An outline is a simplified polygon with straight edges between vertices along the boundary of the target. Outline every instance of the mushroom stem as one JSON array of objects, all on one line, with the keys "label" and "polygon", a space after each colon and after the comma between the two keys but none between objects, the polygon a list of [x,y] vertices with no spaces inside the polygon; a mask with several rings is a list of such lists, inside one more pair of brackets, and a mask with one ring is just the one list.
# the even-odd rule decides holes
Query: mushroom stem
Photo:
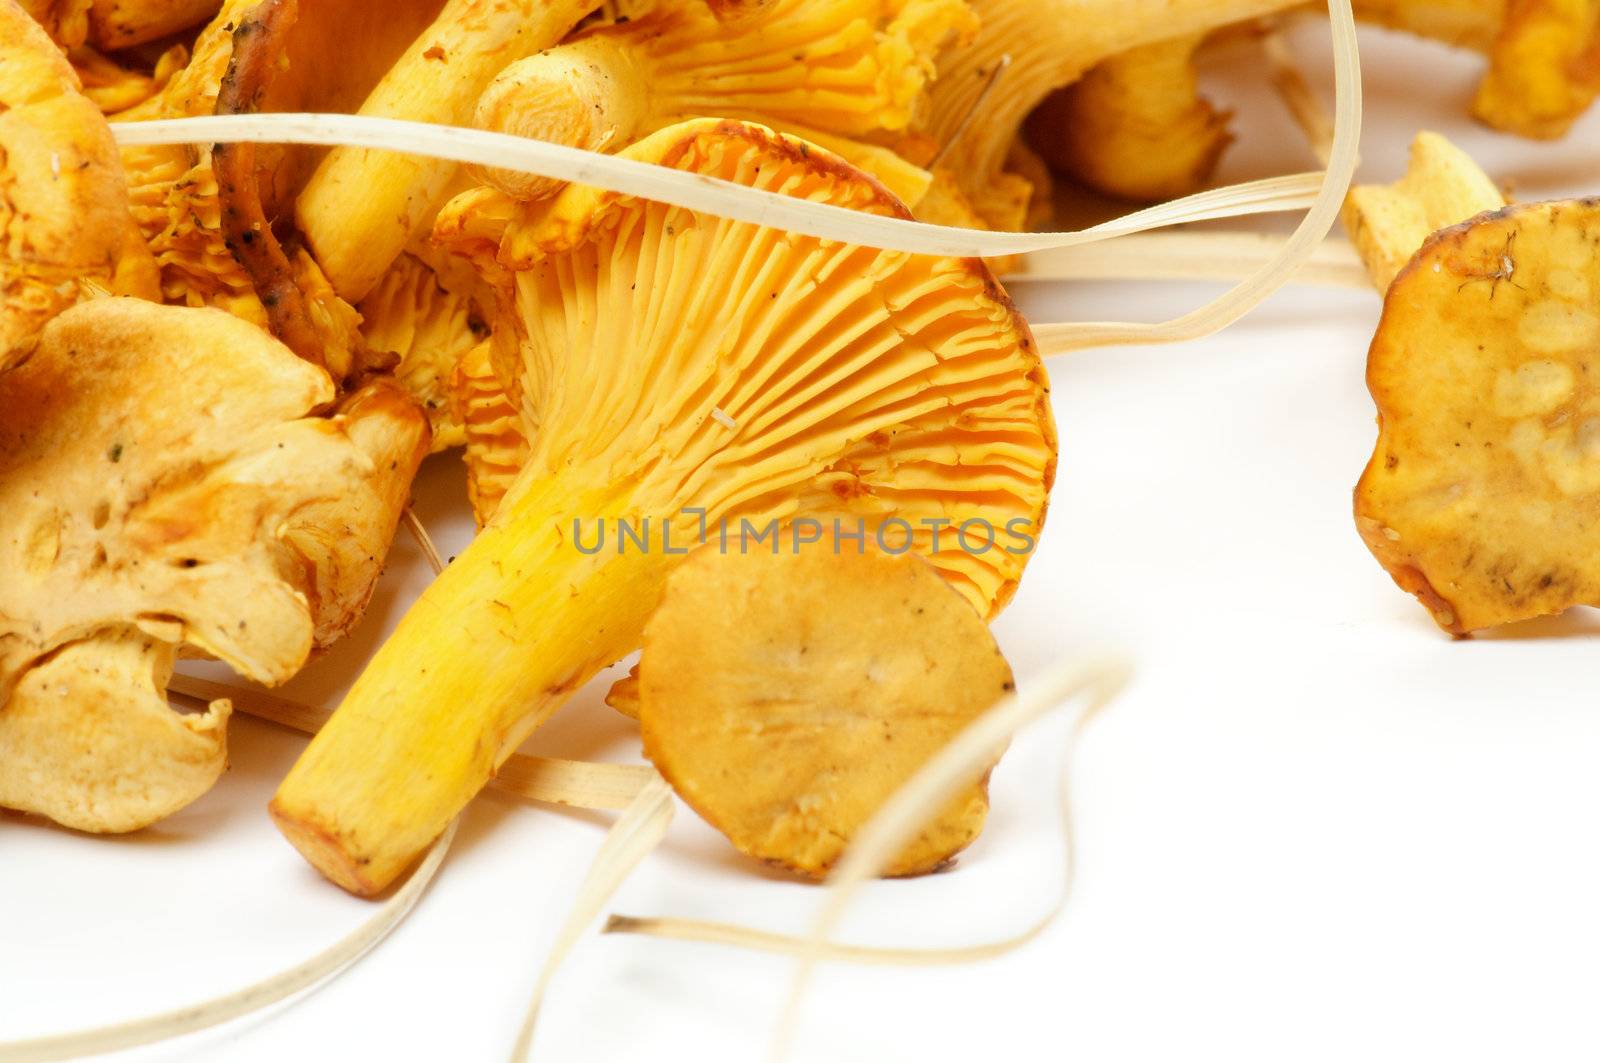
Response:
[{"label": "mushroom stem", "polygon": [[[876,176],[911,207],[926,193],[931,176],[877,141],[885,134],[904,135],[921,112],[936,56],[950,39],[976,27],[964,0],[774,0],[695,3],[660,4],[638,18],[596,29],[507,67],[484,94],[475,119],[484,128],[594,151],[617,151],[662,128],[695,116],[717,116],[757,122],[829,148]],[[557,182],[492,171],[478,175],[518,199],[542,198],[556,192]]]},{"label": "mushroom stem", "polygon": [[613,550],[615,540],[594,552],[592,537],[628,510],[620,491],[577,486],[596,477],[569,475],[520,482],[494,522],[446,569],[413,606],[283,783],[270,807],[279,828],[321,872],[346,890],[370,897],[394,881],[484,786],[524,740],[593,675],[634,648],[673,560],[657,544]]},{"label": "mushroom stem", "polygon": [[221,0],[94,0],[89,15],[90,38],[97,47],[113,51],[159,39],[198,24],[215,14],[221,7]]},{"label": "mushroom stem", "polygon": [[[415,234],[432,217],[446,197],[455,164],[421,157],[342,146],[327,155],[297,201],[297,222],[339,295],[354,304],[366,295]],[[521,0],[491,3],[484,0],[450,0],[428,31],[422,33],[367,98],[359,114],[455,125],[464,124],[489,81],[508,63],[554,44],[597,5],[599,0]]]},{"label": "mushroom stem", "polygon": [[[628,50],[608,36],[593,35],[512,63],[494,79],[479,101],[474,121],[480,128],[595,151],[627,145],[650,129],[652,93]],[[563,182],[516,171],[473,168],[473,174],[517,199],[537,199],[553,194]]]}]

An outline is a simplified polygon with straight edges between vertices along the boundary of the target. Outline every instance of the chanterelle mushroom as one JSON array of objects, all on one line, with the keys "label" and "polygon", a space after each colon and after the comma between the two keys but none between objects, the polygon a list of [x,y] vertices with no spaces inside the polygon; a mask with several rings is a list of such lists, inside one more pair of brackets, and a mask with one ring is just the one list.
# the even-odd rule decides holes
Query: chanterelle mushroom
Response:
[{"label": "chanterelle mushroom", "polygon": [[1511,207],[1436,234],[1392,283],[1368,360],[1368,383],[1378,408],[1380,432],[1374,454],[1355,492],[1356,521],[1367,546],[1401,587],[1417,596],[1440,626],[1456,635],[1600,601],[1600,408],[1592,382],[1600,372],[1600,199]]},{"label": "chanterelle mushroom", "polygon": [[1362,18],[1486,53],[1490,64],[1473,100],[1473,114],[1489,126],[1530,137],[1550,140],[1564,135],[1600,93],[1600,0],[1356,0],[1355,11]]},{"label": "chanterelle mushroom", "polygon": [[[1102,60],[1140,46],[1188,36],[1296,6],[1295,0],[970,0],[980,20],[980,30],[972,46],[947,52],[932,88],[932,103],[927,131],[947,149],[947,164],[961,179],[963,191],[985,222],[998,229],[1021,228],[1032,192],[1027,180],[1006,172],[1007,159],[1025,118],[1052,91],[1072,83]],[[1011,61],[1001,74],[994,72],[1006,55]]]},{"label": "chanterelle mushroom", "polygon": [[[1045,375],[1028,328],[981,261],[890,253],[807,238],[574,186],[551,201],[521,205],[488,188],[459,196],[440,217],[440,234],[477,261],[499,294],[494,353],[523,420],[531,454],[486,529],[416,603],[280,788],[271,808],[280,827],[323,872],[347,889],[370,894],[389,884],[485,784],[501,760],[599,669],[635,648],[664,581],[705,520],[706,536],[809,535],[833,521],[925,556],[984,616],[996,612],[1016,588],[1046,503],[1056,457]],[[703,120],[664,129],[628,150],[629,157],[843,207],[905,217],[906,209],[873,180],[826,151],[745,123]],[[650,546],[617,545],[621,520]]]},{"label": "chanterelle mushroom", "polygon": [[449,395],[451,376],[462,357],[481,343],[488,330],[485,306],[490,300],[476,276],[466,265],[426,248],[422,254],[402,253],[358,307],[362,317],[361,334],[372,349],[394,355],[398,359],[393,378],[424,408],[433,431],[433,449],[440,450],[463,444],[467,439],[460,420],[453,409]]},{"label": "chanterelle mushroom", "polygon": [[1500,190],[1469,156],[1439,134],[1423,131],[1413,139],[1406,175],[1390,185],[1358,185],[1348,193],[1343,213],[1344,226],[1365,264],[1376,288],[1382,293],[1434,232],[1467,220],[1480,213],[1501,209],[1507,204]]},{"label": "chanterelle mushroom", "polygon": [[[269,329],[299,354],[342,378],[366,367],[354,309],[334,295],[315,261],[301,248],[282,248],[273,230],[315,164],[317,155],[306,149],[277,146],[135,146],[122,153],[132,189],[135,216],[161,267],[162,298],[171,303],[219,307]],[[430,17],[439,0],[392,0],[382,5],[339,3],[292,3],[285,0],[229,0],[195,40],[192,59],[151,98],[115,116],[118,122],[224,113],[240,110],[347,110],[355,106]]]},{"label": "chanterelle mushroom", "polygon": [[[364,299],[395,259],[432,218],[448,194],[456,166],[448,162],[363,148],[341,147],[328,152],[296,203],[296,220],[337,293],[353,303]],[[600,4],[600,0],[446,0],[434,21],[417,37],[361,104],[359,114],[464,125],[484,88],[506,64],[554,44]]]},{"label": "chanterelle mushroom", "polygon": [[111,134],[97,107],[84,96],[72,67],[39,25],[13,0],[0,0],[0,372],[21,357],[44,323],[93,289],[153,297],[156,269],[129,216],[128,195]]},{"label": "chanterelle mushroom", "polygon": [[1101,62],[1078,81],[1048,98],[1028,119],[1026,129],[1029,143],[1052,168],[1103,194],[1136,201],[1158,201],[1191,194],[1207,181],[1232,137],[1228,130],[1229,113],[1218,111],[1199,94],[1195,54],[1207,36],[1196,34],[1143,46]]},{"label": "chanterelle mushroom", "polygon": [[282,682],[302,666],[314,646],[328,643],[351,626],[366,603],[426,444],[426,426],[408,399],[386,383],[356,393],[333,417],[312,414],[335,397],[331,380],[257,328],[217,310],[165,307],[139,300],[106,298],[74,306],[46,326],[30,358],[0,379],[0,691],[0,806],[35,812],[76,828],[109,833],[140,828],[182,807],[207,790],[225,764],[225,702],[196,717],[174,714],[162,693],[176,656],[184,646],[221,658],[245,676],[266,683]]},{"label": "chanterelle mushroom", "polygon": [[[925,193],[928,175],[868,138],[907,132],[923,114],[937,56],[953,38],[973,33],[977,25],[966,0],[774,0],[756,5],[725,5],[703,0],[662,0],[646,13],[623,23],[603,26],[507,67],[478,102],[477,123],[487,128],[595,150],[618,151],[657,130],[692,117],[725,117],[757,122],[818,142],[866,169],[912,206]],[[513,173],[492,178],[510,194],[529,199],[556,190],[558,182]]]}]

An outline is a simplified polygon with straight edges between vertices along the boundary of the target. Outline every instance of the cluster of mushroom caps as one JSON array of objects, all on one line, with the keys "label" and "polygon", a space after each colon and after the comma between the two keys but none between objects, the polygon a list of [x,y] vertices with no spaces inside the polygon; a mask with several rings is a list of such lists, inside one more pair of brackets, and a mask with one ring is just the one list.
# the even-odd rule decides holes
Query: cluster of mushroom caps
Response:
[{"label": "cluster of mushroom caps", "polygon": [[[1028,328],[985,263],[842,246],[529,176],[368,149],[182,145],[117,149],[110,123],[258,111],[335,111],[482,127],[604,152],[859,211],[1010,230],[1049,218],[1051,170],[1126,198],[1164,198],[1202,185],[1228,139],[1226,119],[1197,96],[1196,51],[1295,4],[1286,0],[485,0],[0,0],[0,563],[0,803],[91,832],[136,830],[196,800],[226,767],[226,702],[193,716],[170,710],[164,688],[179,655],[215,656],[258,683],[282,683],[354,624],[368,600],[423,456],[462,445],[481,534],[412,608],[282,785],[271,811],[284,833],[332,880],[363,895],[383,891],[439,834],[531,732],[598,671],[645,644],[642,675],[614,697],[640,714],[647,751],[684,795],[749,853],[823,873],[876,799],[1011,682],[983,628],[1016,590],[1028,553],[960,545],[940,527],[1040,528],[1057,460],[1046,378]],[[883,601],[930,612],[916,664],[888,665],[824,631],[768,653],[758,674],[674,679],[704,653],[686,605],[717,589],[740,607],[813,611],[821,577],[657,550],[578,550],[573,522],[653,522],[692,542],[695,524],[904,526],[905,557],[872,556],[849,580],[861,616]],[[1479,115],[1532,136],[1557,135],[1596,94],[1594,5],[1517,0],[1474,7],[1422,1],[1365,5],[1371,18],[1490,52]],[[982,824],[981,781],[896,867],[910,873],[945,862]],[[794,659],[815,645],[880,677],[876,700],[813,681]],[[960,690],[926,688],[930,645],[965,654]],[[743,765],[763,776],[736,795],[701,783]],[[867,769],[823,771],[882,729]],[[753,701],[790,710],[766,729],[740,714]],[[689,697],[722,707],[715,724],[676,715]],[[858,709],[846,719],[821,711],[819,690]]]}]

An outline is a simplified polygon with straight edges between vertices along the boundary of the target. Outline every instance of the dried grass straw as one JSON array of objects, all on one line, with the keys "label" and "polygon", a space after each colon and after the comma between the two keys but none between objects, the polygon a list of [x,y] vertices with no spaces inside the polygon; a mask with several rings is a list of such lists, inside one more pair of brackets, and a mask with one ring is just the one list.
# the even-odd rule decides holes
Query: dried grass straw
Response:
[{"label": "dried grass straw", "polygon": [[[1189,231],[1135,235],[1100,245],[1060,249],[1024,256],[1022,271],[1006,276],[1006,282],[1081,280],[1235,280],[1253,274],[1281,254],[1287,238],[1278,235],[1252,232]],[[1371,290],[1371,279],[1353,246],[1342,238],[1325,240],[1285,283],[1304,285]]]},{"label": "dried grass straw", "polygon": [[[739,947],[793,956],[800,960],[775,1044],[775,1054],[781,1056],[791,1041],[800,1006],[814,966],[823,961],[902,966],[933,966],[971,963],[996,958],[1029,943],[1051,925],[1069,901],[1077,862],[1071,798],[1071,762],[1085,727],[1123,690],[1132,668],[1115,654],[1089,652],[1063,665],[1021,693],[1004,699],[972,724],[894,794],[859,833],[830,877],[827,894],[809,935],[794,937],[730,924],[671,918],[610,917],[604,931]],[[1078,711],[1070,726],[1060,769],[1058,797],[1064,873],[1059,894],[1051,908],[1022,931],[1001,940],[951,948],[888,948],[833,943],[830,938],[861,887],[879,876],[917,832],[967,784],[1020,729],[1070,702]]]},{"label": "dried grass straw", "polygon": [[[580,761],[514,754],[501,767],[489,786],[495,790],[535,802],[592,810],[616,811],[627,808],[656,774],[649,766]],[[239,712],[309,735],[318,732],[332,713],[328,709],[306,705],[263,691],[175,673],[168,686],[169,692],[204,701],[228,699]]]},{"label": "dried grass straw", "polygon": [[1198,309],[1174,319],[1154,324],[1113,322],[1048,324],[1035,327],[1041,353],[1053,356],[1088,347],[1127,344],[1180,342],[1209,336],[1241,318],[1289,280],[1311,258],[1336,223],[1357,166],[1362,117],[1361,69],[1355,23],[1350,0],[1329,0],[1328,9],[1333,39],[1336,93],[1333,143],[1318,195],[1297,228],[1273,259],[1224,295]]},{"label": "dried grass straw", "polygon": [[381,941],[406,918],[426,890],[443,861],[458,828],[454,820],[406,882],[387,899],[372,916],[340,941],[305,961],[268,978],[211,1000],[134,1020],[85,1030],[0,1044],[0,1063],[41,1063],[119,1051],[191,1034],[244,1016],[319,985],[347,969]]},{"label": "dried grass straw", "polygon": [[948,227],[864,213],[736,184],[722,179],[507,134],[399,120],[340,114],[258,113],[115,123],[112,131],[121,146],[226,143],[282,143],[321,146],[347,145],[399,152],[538,175],[682,207],[703,214],[856,245],[923,254],[977,257],[1002,257],[1044,249],[1090,243],[1189,222],[1298,210],[1315,204],[1325,176],[1317,172],[1275,177],[1195,194],[1080,231],[1057,233],[1013,233]]}]

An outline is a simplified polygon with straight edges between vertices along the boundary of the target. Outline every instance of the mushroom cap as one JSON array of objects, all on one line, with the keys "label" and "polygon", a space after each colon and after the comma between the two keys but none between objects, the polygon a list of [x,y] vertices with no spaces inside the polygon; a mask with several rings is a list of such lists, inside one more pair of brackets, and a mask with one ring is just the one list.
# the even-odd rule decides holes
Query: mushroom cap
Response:
[{"label": "mushroom cap", "polygon": [[[625,485],[638,514],[673,520],[685,509],[705,509],[707,519],[791,520],[800,515],[885,534],[897,548],[905,538],[987,616],[1010,598],[1042,521],[1054,472],[1056,448],[1046,377],[1029,329],[985,265],[978,260],[908,255],[816,240],[585,187],[570,187],[553,200],[527,205],[481,189],[459,198],[441,215],[437,235],[473,259],[497,293],[495,367],[522,419],[535,477],[583,465],[597,482]],[[827,151],[749,123],[698,119],[662,131],[628,149],[632,158],[863,211],[905,217],[907,210],[874,180]]]},{"label": "mushroom cap", "polygon": [[[634,18],[597,26],[559,46],[507,65],[480,98],[475,121],[484,128],[595,150],[616,151],[657,130],[693,117],[723,117],[765,124],[825,146],[890,184],[903,198],[914,199],[924,190],[929,176],[872,139],[906,132],[923,113],[938,54],[955,38],[972,36],[978,23],[964,0],[664,0]],[[478,177],[521,199],[553,195],[559,181],[496,170],[473,170]]]},{"label": "mushroom cap", "polygon": [[1355,0],[1354,9],[1358,18],[1487,54],[1491,64],[1473,99],[1473,115],[1492,127],[1528,137],[1550,139],[1563,136],[1600,92],[1600,5],[1593,0]]},{"label": "mushroom cap", "polygon": [[1368,360],[1368,383],[1378,408],[1380,432],[1373,456],[1355,492],[1356,523],[1369,548],[1402,588],[1418,596],[1440,626],[1456,634],[1600,602],[1600,405],[1593,384],[1600,369],[1600,199],[1507,208],[1436,234],[1392,283]]},{"label": "mushroom cap", "polygon": [[12,0],[0,0],[0,158],[6,161],[0,169],[0,371],[21,357],[44,323],[94,288],[153,295],[153,264],[136,239],[128,212],[128,195],[110,132],[98,109],[83,94],[70,64],[43,30]]},{"label": "mushroom cap", "polygon": [[1600,3],[1595,0],[1524,0],[1506,3],[1505,20],[1490,52],[1490,69],[1478,89],[1473,104],[1473,114],[1491,126],[1532,138],[1553,139],[1563,136],[1600,93]]},{"label": "mushroom cap", "polygon": [[[645,753],[678,794],[742,852],[809,876],[825,876],[872,815],[940,749],[1014,688],[1011,669],[980,617],[920,559],[824,542],[790,555],[721,553],[713,544],[698,550],[672,573],[660,605],[646,628],[639,671],[638,712]],[[945,865],[980,833],[988,811],[986,769],[927,822],[886,871],[891,875],[922,874]]]},{"label": "mushroom cap", "polygon": [[[0,571],[0,742],[7,764],[73,762],[90,766],[69,776],[50,767],[55,786],[0,787],[0,804],[37,811],[86,830],[127,830],[158,818],[202,793],[226,758],[221,720],[173,719],[161,691],[175,652],[185,646],[222,659],[246,677],[265,683],[283,682],[302,666],[311,651],[349,629],[367,601],[426,441],[426,425],[411,403],[390,385],[377,385],[354,395],[334,417],[313,415],[335,397],[331,380],[255,327],[219,311],[172,308],[131,299],[100,299],[71,308],[46,326],[31,357],[0,379]],[[178,778],[111,768],[137,747],[139,764],[170,763]]]}]

